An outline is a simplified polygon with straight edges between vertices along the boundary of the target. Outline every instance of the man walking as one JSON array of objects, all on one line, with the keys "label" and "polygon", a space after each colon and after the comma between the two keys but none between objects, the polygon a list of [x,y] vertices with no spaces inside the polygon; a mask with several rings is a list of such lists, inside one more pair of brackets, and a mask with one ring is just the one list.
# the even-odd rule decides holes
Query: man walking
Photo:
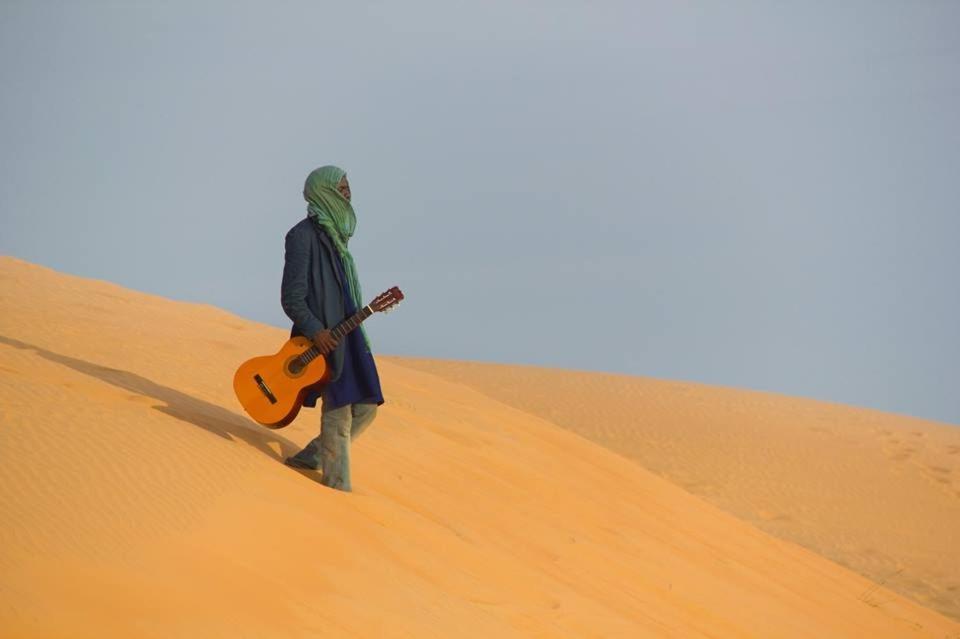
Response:
[{"label": "man walking", "polygon": [[364,306],[354,260],[346,245],[356,229],[356,217],[351,202],[351,191],[345,172],[338,167],[329,165],[313,170],[306,179],[303,194],[308,204],[306,217],[291,228],[285,236],[285,260],[281,288],[281,306],[293,323],[290,336],[308,336],[324,354],[331,369],[331,377],[320,393],[311,390],[302,402],[304,407],[315,407],[317,398],[321,399],[321,433],[297,453],[284,462],[292,467],[322,470],[321,484],[344,491],[351,492],[350,471],[350,444],[374,419],[378,406],[384,403],[379,378],[366,333],[362,325],[338,340],[331,335],[331,329]]}]

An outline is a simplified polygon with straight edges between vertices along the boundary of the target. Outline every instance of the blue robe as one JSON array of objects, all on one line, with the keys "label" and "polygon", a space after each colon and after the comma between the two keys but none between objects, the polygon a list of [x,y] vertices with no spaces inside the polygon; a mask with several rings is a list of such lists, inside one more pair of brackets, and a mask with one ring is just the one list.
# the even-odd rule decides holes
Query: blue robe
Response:
[{"label": "blue robe", "polygon": [[[281,287],[281,304],[285,313],[293,321],[289,337],[304,336],[311,338],[322,329],[334,327],[347,316],[342,290],[345,285],[338,271],[333,257],[336,251],[327,233],[316,225],[309,217],[305,217],[287,232],[285,240],[284,266]],[[346,343],[342,340],[327,356],[331,378],[336,379],[341,375]],[[303,405],[313,407],[319,395],[312,392]]]},{"label": "blue robe", "polygon": [[[342,338],[346,342],[342,372],[339,378],[323,387],[323,401],[326,408],[335,408],[348,404],[364,402],[380,405],[384,403],[378,373],[374,359],[365,342],[359,326]],[[346,317],[353,315],[358,309],[347,289],[349,285],[340,256],[334,252],[335,265],[345,285],[342,290]]]}]

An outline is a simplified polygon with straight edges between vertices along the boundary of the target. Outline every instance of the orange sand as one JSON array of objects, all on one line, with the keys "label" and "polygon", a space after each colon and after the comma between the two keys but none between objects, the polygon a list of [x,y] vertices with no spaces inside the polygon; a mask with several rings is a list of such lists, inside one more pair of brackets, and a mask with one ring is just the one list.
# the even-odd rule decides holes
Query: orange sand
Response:
[{"label": "orange sand", "polygon": [[[777,538],[602,445],[448,378],[402,366],[401,358],[379,357],[387,405],[354,447],[354,494],[322,488],[315,473],[294,472],[279,461],[317,434],[320,413],[308,409],[288,428],[270,432],[247,419],[232,394],[232,373],[242,359],[276,351],[288,331],[252,322],[208,305],[177,302],[99,281],[75,277],[13,258],[0,256],[0,636],[7,637],[764,637],[960,637],[960,624],[795,543]],[[718,404],[739,405],[753,396],[730,388],[712,397]],[[889,503],[891,526],[910,526],[903,522],[905,503]],[[673,398],[649,404],[643,418],[654,422]],[[924,483],[911,497],[922,503],[937,486]],[[836,406],[836,423],[848,414]]]},{"label": "orange sand", "polygon": [[639,462],[642,466],[777,537],[795,542],[948,616],[960,620],[960,427],[867,409],[776,394],[641,377],[522,366],[413,358],[388,358],[392,362],[459,381],[513,407],[534,413]]}]

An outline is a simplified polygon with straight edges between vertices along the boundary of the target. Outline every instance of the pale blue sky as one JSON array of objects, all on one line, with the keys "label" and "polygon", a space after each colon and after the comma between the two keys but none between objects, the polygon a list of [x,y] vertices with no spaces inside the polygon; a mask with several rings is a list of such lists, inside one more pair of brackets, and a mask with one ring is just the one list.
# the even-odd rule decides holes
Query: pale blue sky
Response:
[{"label": "pale blue sky", "polygon": [[305,215],[301,184],[311,168],[332,162],[348,170],[359,222],[352,246],[367,299],[396,283],[409,297],[395,312],[370,318],[367,328],[376,352],[611,371],[774,391],[960,423],[960,121],[960,2],[403,2],[2,2],[0,6],[0,253],[173,298],[211,303],[249,318],[289,328],[278,300],[285,231]]}]

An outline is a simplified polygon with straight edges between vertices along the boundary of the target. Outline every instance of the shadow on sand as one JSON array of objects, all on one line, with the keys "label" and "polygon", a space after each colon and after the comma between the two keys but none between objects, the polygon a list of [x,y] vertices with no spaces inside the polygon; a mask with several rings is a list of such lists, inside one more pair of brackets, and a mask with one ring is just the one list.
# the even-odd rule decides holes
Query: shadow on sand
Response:
[{"label": "shadow on sand", "polygon": [[[42,357],[118,387],[163,401],[166,405],[153,408],[179,420],[193,425],[224,439],[244,441],[262,453],[282,463],[284,457],[295,454],[300,448],[290,441],[240,415],[217,405],[201,400],[169,387],[158,384],[142,376],[128,371],[104,366],[58,353],[0,334],[0,343],[16,348],[33,350]],[[321,475],[316,470],[299,473],[319,482]],[[281,452],[277,454],[270,444],[278,445]]]}]

